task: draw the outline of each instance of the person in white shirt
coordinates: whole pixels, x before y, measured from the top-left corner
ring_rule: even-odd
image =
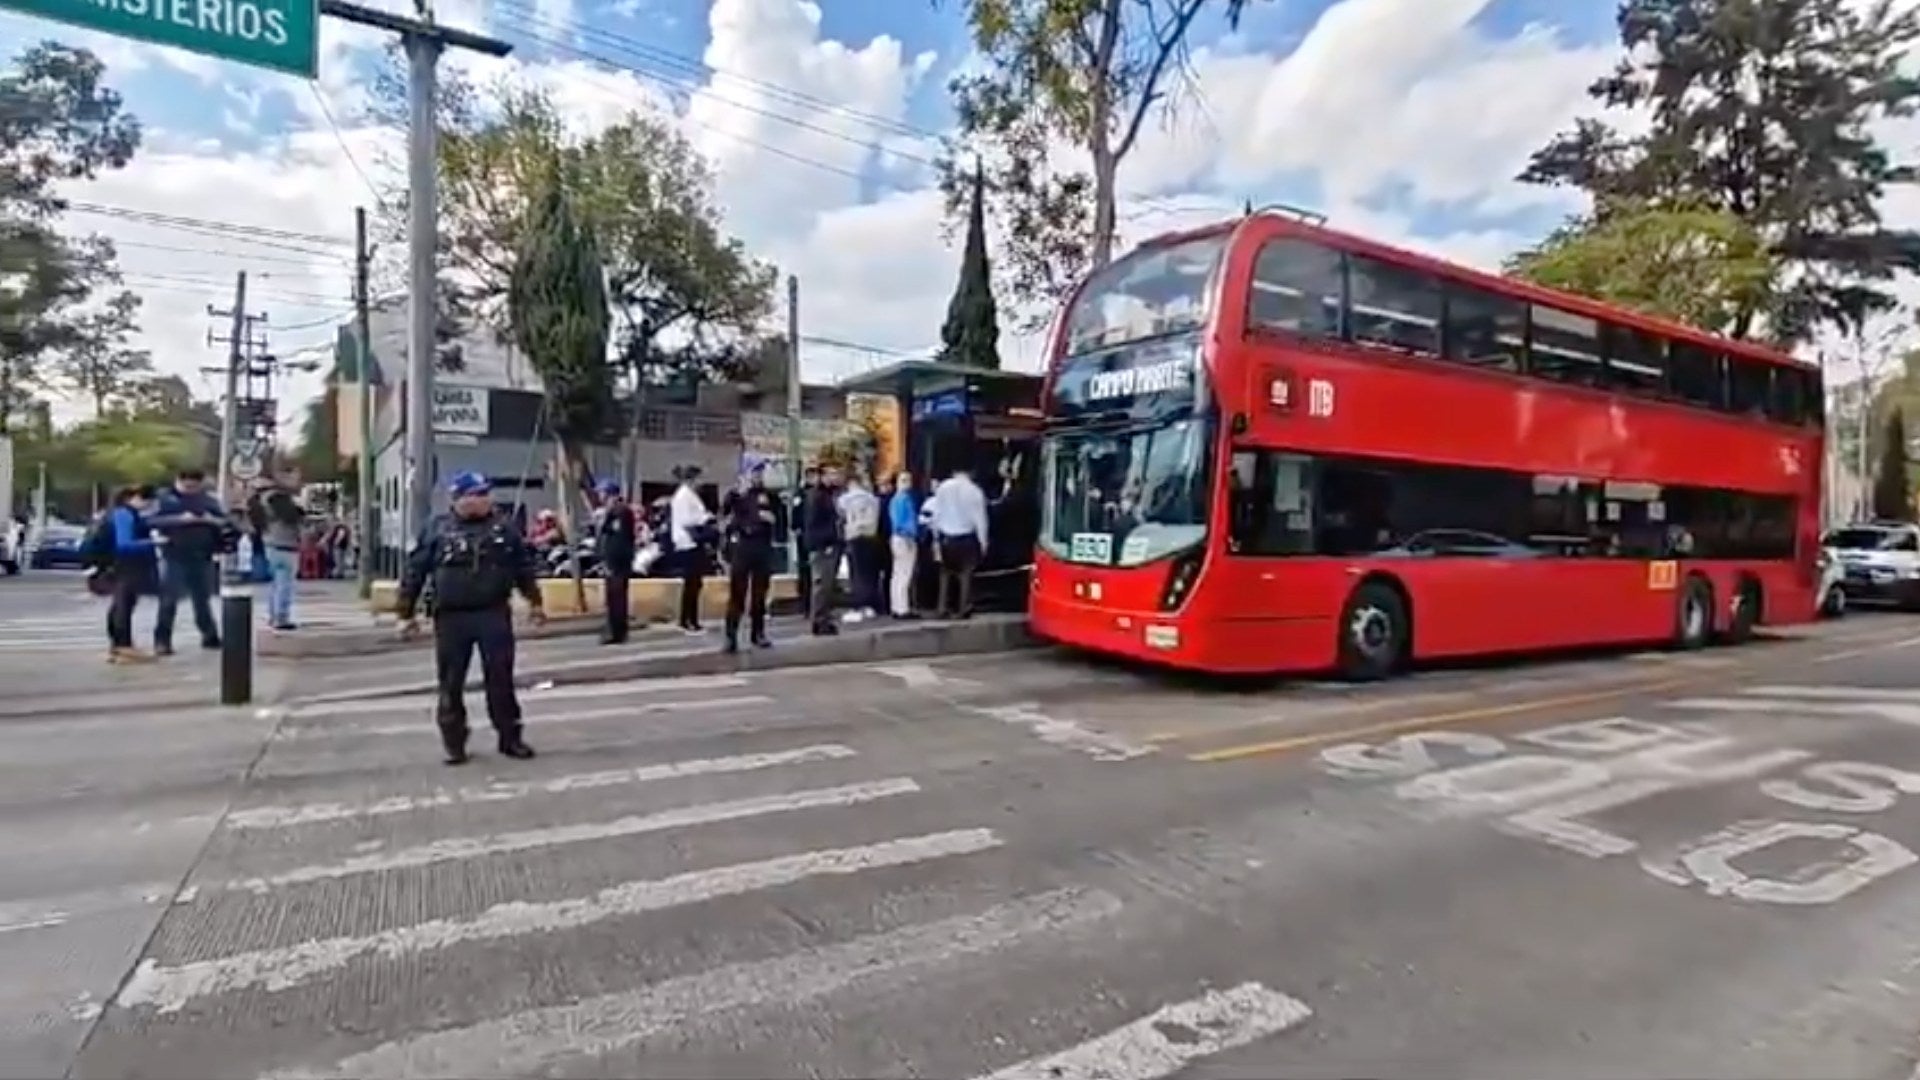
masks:
[[[713,531],[713,517],[693,486],[702,472],[696,464],[676,468],[673,475],[681,482],[672,497],[669,510],[670,534],[674,558],[679,560],[682,581],[678,625],[687,634],[702,633],[699,603],[709,556],[708,547]]]
[[[965,468],[959,468],[938,485],[928,504],[931,514],[930,525],[940,564],[940,579],[938,595],[938,617],[967,619],[972,615],[973,576],[988,547],[989,539],[986,497]]]
[[[848,575],[852,595],[848,621],[872,618],[881,604],[877,595],[880,564],[879,535],[879,504],[863,478],[854,475],[836,501],[847,549]]]

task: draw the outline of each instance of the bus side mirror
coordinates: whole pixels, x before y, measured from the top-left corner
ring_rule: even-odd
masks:
[[[1230,421],[1230,434],[1237,436],[1245,434],[1249,427],[1249,420],[1245,412],[1235,412]]]

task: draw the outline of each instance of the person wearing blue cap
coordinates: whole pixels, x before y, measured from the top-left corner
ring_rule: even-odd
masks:
[[[596,492],[602,500],[603,515],[597,529],[598,554],[603,571],[604,601],[606,625],[601,638],[603,644],[618,644],[626,642],[629,631],[629,586],[636,552],[638,527],[633,510],[626,502],[619,484],[609,479],[596,484]]]
[[[438,691],[436,720],[450,766],[468,761],[465,683],[473,652],[479,650],[487,709],[503,756],[524,760],[536,756],[522,736],[522,717],[513,682],[516,645],[509,600],[517,588],[527,599],[535,625],[546,622],[531,551],[512,523],[494,512],[489,479],[480,473],[460,472],[447,483],[453,511],[430,522],[410,556],[397,599],[403,634],[411,638],[419,632],[414,610],[431,577]]]

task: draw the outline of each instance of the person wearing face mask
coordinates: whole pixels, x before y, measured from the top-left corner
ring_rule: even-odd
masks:
[[[529,603],[534,624],[544,624],[545,616],[531,551],[511,522],[494,513],[489,479],[478,473],[462,472],[449,483],[453,511],[431,523],[410,556],[397,599],[403,635],[410,638],[420,631],[414,611],[430,579],[433,587],[433,613],[438,699],[436,718],[449,766],[468,761],[465,686],[473,651],[480,652],[485,699],[501,755],[522,760],[536,756],[522,736],[522,716],[513,681],[516,645],[510,603],[513,592],[519,590]]]

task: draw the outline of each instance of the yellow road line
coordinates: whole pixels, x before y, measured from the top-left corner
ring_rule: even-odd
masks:
[[[1188,756],[1188,762],[1211,763],[1278,754],[1329,743],[1347,741],[1378,735],[1601,702],[1701,681],[1697,678],[1668,678],[1637,683],[1605,690],[1388,721],[1335,731],[1317,733],[1196,753]]]

